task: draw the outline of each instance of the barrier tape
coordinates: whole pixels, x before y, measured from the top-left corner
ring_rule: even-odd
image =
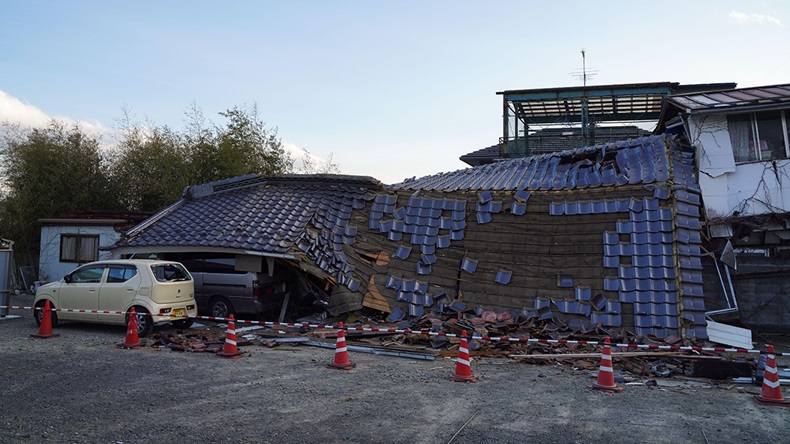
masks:
[[[610,343],[610,347],[670,351],[688,351],[726,353],[742,353],[767,354],[767,352],[754,349],[688,346],[659,345],[624,343]],[[477,336],[473,335],[467,339],[491,342],[508,342],[599,346],[608,345],[601,341],[507,337]],[[368,327],[352,327],[344,326],[341,330],[380,333],[393,333],[454,338],[462,338],[459,334],[421,330]],[[317,329],[330,329],[338,330],[338,327],[330,324],[287,323],[272,321],[265,321],[234,319],[235,323],[258,325],[272,327],[276,326],[294,328]],[[184,319],[188,318],[224,322],[229,322],[229,318],[210,316],[199,316],[156,314],[156,316],[165,317],[172,319]],[[125,315],[127,312],[100,310],[88,310],[55,308],[50,311],[59,312],[71,312]],[[43,310],[43,307],[11,306],[0,306],[0,308],[8,308],[32,310]],[[790,356],[790,353],[774,353],[778,356]],[[155,316],[150,313],[136,313],[140,315]]]

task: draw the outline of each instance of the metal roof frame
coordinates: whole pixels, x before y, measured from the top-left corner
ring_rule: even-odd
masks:
[[[503,99],[503,135],[500,141],[500,157],[517,157],[530,154],[528,136],[531,126],[544,127],[562,125],[571,125],[580,126],[582,147],[595,143],[592,137],[594,124],[604,122],[614,123],[655,122],[661,120],[668,98],[675,94],[694,93],[734,88],[737,84],[727,83],[682,85],[676,82],[645,83],[534,89],[509,90],[497,92]]]

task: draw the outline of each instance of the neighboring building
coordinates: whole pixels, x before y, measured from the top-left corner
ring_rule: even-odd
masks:
[[[694,93],[731,88],[735,88],[735,83],[698,84],[684,85],[674,82],[645,83],[511,90],[497,92],[502,98],[503,131],[498,144],[461,156],[461,160],[474,167],[501,159],[522,157],[549,152],[566,150],[642,137],[649,134],[663,115],[667,101],[672,95]]]
[[[790,196],[790,84],[723,90],[671,96],[658,131],[683,132],[697,151],[699,178],[706,222],[706,247],[716,259],[706,274],[706,294],[719,297],[716,301],[708,301],[713,314],[733,315],[743,323],[757,330],[787,330],[790,324]]]
[[[368,307],[390,313],[391,320],[466,309],[507,311],[517,323],[531,318],[550,324],[557,335],[604,330],[692,338],[706,338],[705,306],[702,279],[699,191],[694,173],[694,152],[675,137],[654,136],[581,149],[514,159],[386,186],[371,178],[327,175],[247,176],[186,188],[183,199],[129,231],[112,249],[116,254],[158,251],[213,251],[270,257],[325,281],[321,289],[328,289],[330,315]]]
[[[113,254],[102,248],[113,244],[119,240],[122,231],[149,217],[151,213],[105,211],[86,211],[66,214],[58,218],[39,219],[38,222],[41,226],[41,235],[38,280],[45,282],[51,282],[59,279],[82,263],[113,258]]]

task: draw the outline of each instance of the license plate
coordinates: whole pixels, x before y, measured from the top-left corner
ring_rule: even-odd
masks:
[[[184,315],[184,309],[173,309],[171,314],[175,317],[182,316]]]

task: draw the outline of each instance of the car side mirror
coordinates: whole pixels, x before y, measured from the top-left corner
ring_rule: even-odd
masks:
[[[67,283],[72,283],[73,279],[71,274],[68,274],[64,276],[64,281]]]

